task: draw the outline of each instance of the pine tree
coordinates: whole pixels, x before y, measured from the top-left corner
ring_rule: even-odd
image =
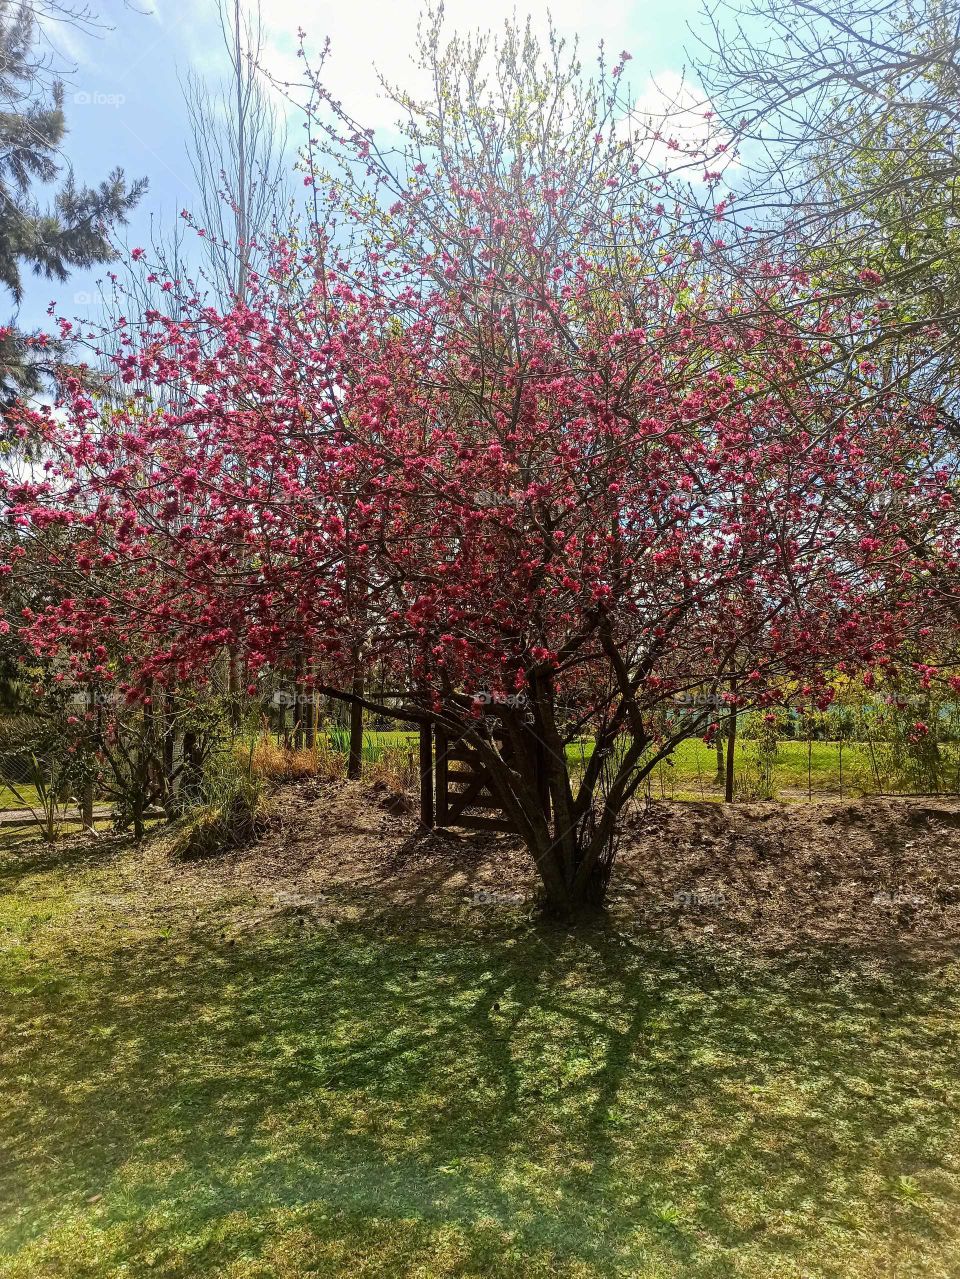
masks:
[[[67,131],[64,109],[64,87],[37,52],[38,33],[37,7],[28,0],[0,0],[0,281],[18,306],[22,299],[24,268],[52,280],[64,282],[72,268],[92,266],[116,256],[109,239],[110,226],[123,222],[148,185],[145,178],[128,184],[119,167],[96,187],[78,186],[62,155],[62,144]],[[48,358],[33,348],[14,322],[0,329],[0,396],[4,399],[38,390]],[[34,193],[36,185],[60,181],[51,205],[42,208]],[[69,17],[62,9],[54,16]]]

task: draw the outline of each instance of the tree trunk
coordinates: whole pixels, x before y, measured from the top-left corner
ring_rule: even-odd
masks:
[[[311,687],[308,701],[304,707],[305,743],[307,748],[312,751],[316,748],[317,740],[317,696]],[[310,669],[308,662],[307,666],[308,674]]]
[[[234,732],[239,731],[241,720],[240,687],[240,671],[235,647],[231,645],[228,651],[228,685],[229,711],[231,726]]]
[[[176,742],[175,709],[175,696],[172,690],[168,690],[165,695],[163,737],[163,803],[168,819],[172,820],[176,814],[175,793]]]
[[[614,858],[614,831],[599,835],[587,836],[581,831],[575,832],[572,839],[562,839],[557,824],[552,822],[546,847],[530,846],[542,881],[544,906],[548,914],[564,919],[571,919],[582,913],[602,909],[606,900]]]
[[[84,782],[82,787],[80,808],[81,822],[84,829],[90,831],[94,830],[94,788],[92,779]]]
[[[198,746],[195,733],[191,732],[185,732],[183,738],[183,752],[181,780],[181,788],[186,802],[194,800],[199,796],[202,780],[202,765],[199,759]]]
[[[363,729],[363,708],[357,700],[350,703],[350,728],[348,770],[348,778],[352,780],[360,780],[362,772]],[[359,654],[355,654],[351,692],[356,699],[363,696],[364,685],[363,674]]]
[[[637,774],[633,771],[644,751],[644,743],[634,742],[601,793],[595,790],[602,770],[591,771],[586,791],[575,799],[564,740],[555,723],[552,688],[545,681],[531,686],[534,727],[528,726],[519,715],[503,715],[504,732],[512,747],[509,760],[502,759],[491,741],[486,747],[488,777],[507,817],[513,821],[536,862],[542,884],[546,911],[565,919],[603,906],[613,865],[616,820],[635,789]]]
[[[434,806],[433,728],[429,723],[420,724],[419,735],[420,816],[421,824],[426,828],[433,828],[435,823]]]
[[[734,792],[734,781],[735,749],[737,726],[737,715],[734,708],[730,713],[726,747],[725,799],[726,804],[733,802]]]
[[[304,745],[304,707],[302,697],[302,691],[304,671],[304,665],[302,657],[297,657],[295,664],[294,679],[294,739],[293,744],[295,750],[302,750]]]
[[[83,782],[80,799],[80,811],[81,823],[84,829],[90,831],[94,829],[93,811],[94,807],[94,784],[93,777],[91,776]],[[96,715],[97,711],[96,694],[92,686],[88,691],[88,709],[91,715]]]

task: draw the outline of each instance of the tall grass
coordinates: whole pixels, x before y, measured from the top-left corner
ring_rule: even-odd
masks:
[[[255,743],[248,750],[245,761],[230,753],[211,759],[205,768],[201,786],[201,803],[180,818],[173,835],[170,853],[176,858],[190,860],[210,856],[254,842],[269,830],[274,815],[264,792],[264,779],[254,771]]]
[[[300,776],[318,775],[328,780],[341,780],[345,775],[350,746],[350,731],[345,726],[333,723],[329,725],[313,750],[299,751],[285,751],[264,740],[262,756],[264,775],[281,780],[292,780]],[[362,779],[369,784],[383,783],[398,793],[412,790],[419,785],[419,770],[418,753],[415,746],[403,744],[383,744],[379,739],[382,735],[364,732],[361,751]]]
[[[275,782],[297,781],[316,776],[322,780],[340,780],[345,774],[344,755],[321,736],[314,747],[292,749],[276,744],[264,733],[253,745],[250,760],[252,774],[261,780]]]
[[[397,746],[381,748],[373,761],[368,764],[365,757],[363,776],[365,780],[374,784],[381,783],[397,794],[412,792],[419,788],[419,759],[418,752],[410,747]]]

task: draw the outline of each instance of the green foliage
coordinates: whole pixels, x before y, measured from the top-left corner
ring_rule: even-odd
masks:
[[[27,780],[30,769],[30,754],[44,756],[54,747],[56,735],[50,721],[35,714],[0,715],[0,772],[5,777],[11,777],[15,780]]]
[[[28,775],[29,789],[8,781],[8,788],[23,806],[30,809],[40,824],[44,839],[52,844],[59,836],[65,817],[66,803],[70,797],[69,787],[70,777],[68,762],[55,756],[45,761],[31,752],[28,757]]]
[[[91,753],[69,733],[63,715],[58,713],[46,716],[21,714],[0,718],[0,773],[12,802],[3,797],[2,807],[29,809],[40,825],[48,842],[53,842],[61,833],[69,807],[96,771]]]
[[[753,743],[753,750],[740,764],[739,771],[735,772],[736,793],[745,798],[767,800],[776,799],[776,788],[774,780],[774,769],[779,757],[779,743],[783,728],[782,717],[775,714],[754,713],[745,717],[739,730],[744,740]]]

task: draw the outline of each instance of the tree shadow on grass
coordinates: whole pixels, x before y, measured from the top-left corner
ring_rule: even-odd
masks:
[[[726,1276],[914,1274],[951,1247],[958,1145],[953,1127],[958,998],[948,977],[932,969],[887,971],[880,964],[838,955],[772,962],[642,945],[601,925],[576,931],[516,922],[428,929],[399,917],[377,923],[246,936],[237,944],[185,923],[169,937],[141,938],[51,961],[23,959],[4,989],[0,1198],[11,1275],[157,1273],[167,1276],[224,1275],[243,1260],[282,1248],[288,1266],[249,1274],[406,1273],[452,1232],[461,1243],[453,1261],[439,1254],[424,1273]],[[382,1270],[359,1265],[373,1238],[383,1250]]]
[[[85,837],[48,844],[39,837],[34,826],[3,832],[4,839],[0,854],[0,886],[14,885],[25,875],[83,867],[97,867],[117,856],[120,851],[129,846],[129,841],[117,836],[108,836],[95,841]]]

